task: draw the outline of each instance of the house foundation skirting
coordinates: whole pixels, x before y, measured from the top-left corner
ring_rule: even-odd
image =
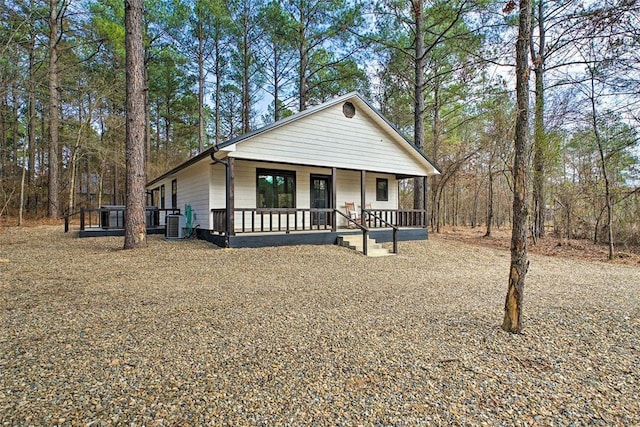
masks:
[[[338,235],[353,234],[363,234],[358,230],[352,230],[312,232],[279,233],[248,233],[231,236],[227,236],[218,234],[213,234],[208,230],[197,229],[198,238],[208,241],[220,247],[241,248],[254,248],[280,246],[307,245],[329,245],[336,244]],[[399,229],[397,236],[399,241],[424,240],[428,238],[428,232],[426,228],[410,228],[406,229]],[[393,242],[393,231],[390,229],[382,229],[380,230],[371,230],[368,235],[380,243]]]

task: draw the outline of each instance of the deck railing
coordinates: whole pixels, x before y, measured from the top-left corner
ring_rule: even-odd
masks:
[[[418,227],[422,228],[426,227],[426,210],[407,210],[385,209],[364,209],[364,221],[368,228],[383,228],[391,226],[400,227]]]
[[[125,207],[82,208],[80,210],[80,230],[92,229],[119,230],[124,229],[125,211]],[[146,228],[160,228],[166,226],[166,216],[172,214],[180,214],[180,209],[147,207],[146,212]],[[69,229],[66,225],[64,229]]]
[[[234,211],[235,233],[262,232],[282,232],[324,230],[332,230],[333,216],[334,209],[305,208],[301,209],[287,208],[276,209],[254,208],[236,208]],[[226,220],[227,216],[226,209],[211,209],[214,232],[223,233],[227,231]]]
[[[353,228],[353,224],[341,210],[308,208],[298,209],[289,208],[283,209],[245,208],[235,208],[234,213],[234,233],[277,232],[307,231],[318,230],[335,230],[334,222],[340,217],[344,217],[344,223]],[[365,209],[364,214],[364,219],[362,223],[367,229],[388,228],[426,227],[426,211],[420,210],[370,209]],[[227,209],[212,209],[212,231],[222,234],[227,233]]]

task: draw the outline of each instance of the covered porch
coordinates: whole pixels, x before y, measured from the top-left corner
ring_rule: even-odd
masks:
[[[399,180],[411,177],[385,174],[363,170],[358,171],[318,166],[266,164],[270,169],[266,169],[263,163],[227,157],[219,159],[212,154],[213,166],[219,168],[217,173],[213,173],[213,187],[222,191],[225,196],[224,205],[211,208],[209,214],[209,230],[199,230],[199,237],[224,247],[259,247],[292,244],[335,244],[340,235],[361,233],[365,242],[373,236],[381,242],[393,242],[396,254],[398,240],[427,239],[427,213],[426,198],[422,209],[399,209]],[[272,180],[267,183],[270,187],[275,178],[269,175],[274,171],[283,175],[283,183],[291,173],[293,190],[280,190],[271,199],[289,202],[291,207],[274,207],[267,205],[263,191],[262,174]],[[224,171],[224,189],[219,185]],[[246,207],[247,200],[255,200],[250,207]],[[242,172],[237,173],[238,162],[242,165]],[[246,206],[237,206],[239,198]],[[254,195],[247,197],[247,188]],[[426,176],[422,176],[423,183],[426,187]],[[238,185],[242,196],[238,198]]]

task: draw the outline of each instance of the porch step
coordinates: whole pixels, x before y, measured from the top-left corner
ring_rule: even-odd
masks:
[[[352,234],[348,235],[339,235],[337,239],[337,244],[359,252],[363,252],[363,236],[360,234]],[[388,249],[381,247],[383,246],[375,241],[377,240],[367,237],[367,256],[374,257],[388,256],[393,255]]]

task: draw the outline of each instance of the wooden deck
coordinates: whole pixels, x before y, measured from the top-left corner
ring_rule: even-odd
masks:
[[[78,237],[124,236],[124,218],[125,210],[124,206],[104,206],[100,208],[82,208],[79,212],[65,216],[65,232],[70,231],[71,225],[71,219],[76,216],[79,216],[79,228]],[[180,214],[180,209],[161,209],[149,206],[146,210],[146,226],[147,234],[165,234],[166,216],[172,214]]]
[[[83,230],[78,230],[78,237],[84,238],[87,237],[99,237],[120,236],[124,236],[124,228],[112,228],[90,227]],[[156,227],[147,227],[146,232],[150,235],[165,234],[165,226],[160,226]]]

